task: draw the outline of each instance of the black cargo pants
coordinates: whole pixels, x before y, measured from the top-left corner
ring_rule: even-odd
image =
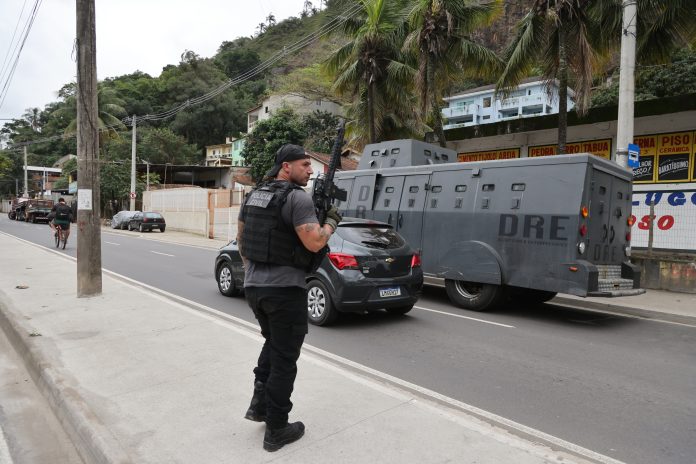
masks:
[[[265,384],[266,412],[266,423],[271,429],[285,426],[288,421],[288,415],[293,405],[290,400],[297,372],[296,362],[299,357],[304,338],[308,331],[307,300],[306,289],[299,287],[245,287],[245,296],[258,321],[265,341],[258,359],[257,366],[254,370],[255,380]]]

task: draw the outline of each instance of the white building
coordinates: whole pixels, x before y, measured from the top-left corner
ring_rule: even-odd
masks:
[[[258,106],[247,111],[248,123],[248,129],[247,133],[251,133],[258,121],[269,119],[274,112],[284,106],[291,108],[296,113],[302,115],[311,113],[317,110],[331,113],[337,115],[342,115],[343,111],[340,105],[330,100],[319,98],[311,99],[295,94],[285,94],[283,95],[273,95],[267,98]]]
[[[444,98],[449,107],[442,109],[442,114],[448,123],[442,127],[446,130],[461,127],[492,123],[513,119],[538,116],[558,113],[559,101],[557,80],[551,83],[550,88],[546,87],[544,81],[538,78],[531,78],[523,81],[517,89],[511,92],[506,99],[495,98],[495,85],[491,85],[475,88],[460,94]],[[574,107],[573,98],[575,94],[572,90],[568,88],[568,111]]]

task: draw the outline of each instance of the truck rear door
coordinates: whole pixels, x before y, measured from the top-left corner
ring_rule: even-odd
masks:
[[[630,184],[625,180],[592,166],[592,170],[589,197],[589,216],[587,238],[588,252],[587,256],[592,263],[598,265],[620,265],[624,258],[624,248],[627,244],[628,227],[627,223],[630,212]]]

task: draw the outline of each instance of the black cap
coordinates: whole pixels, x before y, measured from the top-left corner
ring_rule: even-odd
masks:
[[[289,162],[301,159],[304,159],[309,157],[306,153],[303,147],[292,144],[285,144],[277,151],[274,166],[266,173],[266,177],[276,177],[280,170],[283,162]]]

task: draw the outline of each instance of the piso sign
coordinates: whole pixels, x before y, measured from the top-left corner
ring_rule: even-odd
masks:
[[[634,177],[634,182],[643,183],[668,183],[696,181],[696,168],[694,161],[696,146],[694,142],[696,132],[683,132],[638,136],[634,138],[634,143],[640,147],[639,167],[633,169]]]

